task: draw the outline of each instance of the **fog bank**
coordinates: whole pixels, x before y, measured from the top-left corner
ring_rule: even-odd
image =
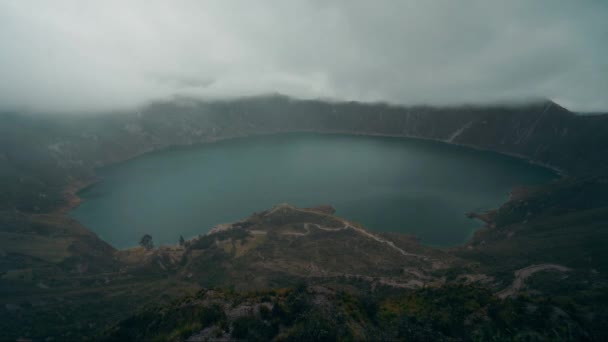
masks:
[[[328,98],[365,101],[385,101],[406,105],[423,104],[442,105],[496,102],[534,98],[549,98],[574,111],[608,111],[608,1],[559,2],[547,0],[479,1],[282,1],[43,1],[20,0],[0,2],[0,109],[83,112],[130,108],[154,99],[187,96],[210,98],[240,96],[276,92],[303,98]]]

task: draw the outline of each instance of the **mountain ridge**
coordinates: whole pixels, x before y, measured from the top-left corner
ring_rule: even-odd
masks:
[[[479,109],[418,109],[344,103],[332,104],[307,100],[296,100],[282,97],[269,101],[264,98],[241,99],[236,102],[193,103],[186,107],[166,102],[153,104],[138,112],[105,116],[69,118],[54,117],[28,118],[18,115],[2,116],[0,147],[3,168],[20,167],[25,174],[31,172],[32,181],[42,186],[65,187],[75,179],[89,181],[93,178],[95,168],[152,151],[173,146],[198,144],[216,140],[250,135],[300,131],[378,135],[386,135],[434,140],[494,151],[520,157],[573,174],[589,173],[608,165],[608,143],[605,138],[608,131],[608,117],[580,117],[550,102],[517,109],[495,107]],[[57,190],[53,190],[54,195],[41,198],[29,195],[28,202],[39,202],[39,208],[58,205],[47,202],[56,201]],[[0,208],[8,209],[19,200],[0,198]],[[35,170],[42,167],[49,171],[43,177]],[[3,185],[14,193],[12,180]]]

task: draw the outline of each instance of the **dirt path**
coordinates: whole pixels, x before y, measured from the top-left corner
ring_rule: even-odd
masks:
[[[416,254],[407,252],[402,249],[398,247],[391,241],[377,236],[361,228],[356,227],[349,224],[343,220],[342,221],[345,225],[344,230],[349,228],[354,230],[376,241],[387,245],[400,253],[405,256],[417,257],[422,258],[426,260],[428,257]]]
[[[424,261],[430,259],[426,256],[407,252],[397,246],[391,241],[378,236],[371,233],[362,228],[357,227],[345,220],[332,215],[320,214],[340,221],[343,225],[343,227],[335,228],[324,227],[314,223],[305,223],[303,225],[305,232],[286,232],[282,235],[301,236],[305,236],[310,234],[310,227],[313,226],[320,230],[333,232],[350,229],[378,242],[386,245],[403,255],[403,256],[420,258]],[[311,210],[305,209],[299,209],[287,204],[282,204],[276,206],[269,211],[267,215],[271,215],[280,210],[287,207],[293,210],[304,212],[311,212]],[[316,215],[320,213],[315,211]]]
[[[326,279],[331,278],[344,278],[362,280],[371,283],[373,289],[378,285],[382,285],[397,288],[402,288],[415,289],[423,287],[433,279],[426,276],[421,278],[415,277],[418,279],[396,279],[389,277],[375,277],[366,275],[347,273],[327,271],[322,269],[311,262],[308,268],[310,272],[309,277]]]
[[[506,298],[514,295],[518,292],[524,287],[526,279],[531,276],[535,273],[540,271],[551,270],[556,270],[562,272],[566,272],[572,270],[569,268],[561,265],[553,264],[540,264],[536,265],[532,265],[518,270],[514,272],[515,278],[511,285],[507,288],[501,291],[497,295],[501,298]]]
[[[425,260],[429,257],[407,252],[400,248],[396,246],[393,242],[377,236],[361,228],[356,227],[350,224],[344,220],[340,220],[344,225],[343,227],[335,228],[323,227],[317,224],[305,223],[304,228],[307,232],[299,233],[294,232],[284,233],[288,235],[303,236],[310,234],[310,225],[314,226],[320,230],[333,232],[342,230],[351,229],[359,233],[380,243],[386,244],[386,245],[402,254],[402,255],[410,257],[417,257]]]

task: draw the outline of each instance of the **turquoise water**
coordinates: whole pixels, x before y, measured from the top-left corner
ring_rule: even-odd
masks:
[[[278,203],[289,203],[301,207],[330,204],[336,208],[338,215],[363,224],[372,231],[401,232],[416,235],[425,244],[446,246],[464,243],[481,224],[465,218],[465,211],[494,208],[505,202],[513,186],[544,183],[556,177],[553,172],[510,157],[435,142],[395,138],[296,133],[290,134],[235,139],[194,147],[176,149],[150,154],[99,170],[102,181],[79,193],[85,201],[70,214],[114,246],[120,248],[136,245],[143,234],[151,234],[157,244],[175,244],[181,234],[186,238],[205,233],[215,225],[244,218],[254,212],[268,209]]]

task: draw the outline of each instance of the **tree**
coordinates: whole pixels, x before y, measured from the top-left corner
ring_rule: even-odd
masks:
[[[182,235],[180,235],[179,240],[179,244],[180,246],[184,246],[185,242],[185,241]]]
[[[145,234],[141,239],[139,243],[139,244],[147,250],[150,250],[154,248],[154,245],[152,240],[152,236],[148,234]]]

